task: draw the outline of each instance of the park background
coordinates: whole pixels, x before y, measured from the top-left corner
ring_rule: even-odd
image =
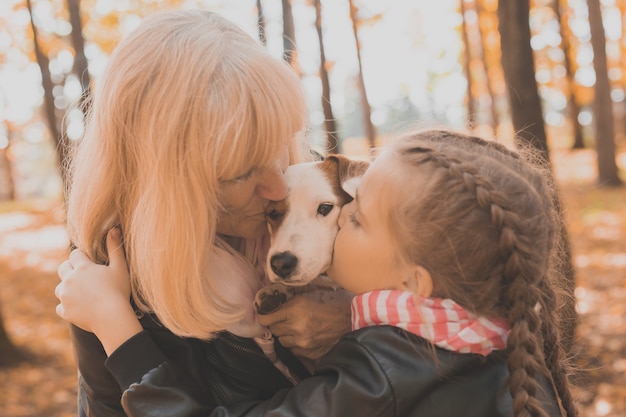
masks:
[[[451,126],[510,144],[515,141],[528,142],[539,148],[550,163],[559,188],[563,216],[571,249],[571,276],[579,322],[572,350],[574,364],[582,370],[575,379],[582,417],[626,416],[626,189],[626,116],[626,0],[385,0],[25,0],[1,0],[0,5],[0,415],[10,417],[76,416],[76,372],[66,325],[56,317],[53,291],[57,282],[56,267],[67,255],[68,240],[64,230],[63,177],[60,160],[82,138],[85,98],[98,79],[114,46],[147,15],[158,10],[195,7],[220,12],[264,44],[275,57],[289,61],[300,76],[308,99],[311,143],[316,147],[364,158],[396,132],[411,126]]]

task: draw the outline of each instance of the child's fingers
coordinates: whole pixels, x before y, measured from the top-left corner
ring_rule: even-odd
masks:
[[[121,232],[118,228],[113,228],[108,231],[107,236],[106,244],[109,257],[109,266],[113,269],[120,269],[127,270],[127,266],[125,256],[124,248],[123,248]]]

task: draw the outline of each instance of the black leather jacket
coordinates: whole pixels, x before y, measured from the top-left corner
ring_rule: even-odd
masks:
[[[370,416],[419,417],[512,417],[512,400],[506,383],[508,376],[505,351],[494,352],[486,357],[474,354],[462,354],[435,348],[423,339],[396,327],[388,326],[375,326],[361,329],[344,336],[319,365],[315,375],[300,382],[296,387],[279,391],[271,400],[262,402],[248,401],[213,409],[203,406],[177,386],[171,385],[172,376],[165,365],[152,370],[141,383],[130,386],[124,394],[123,404],[131,417],[155,416],[202,417],[252,416],[285,417],[307,416],[334,417]],[[562,416],[551,385],[542,379],[541,399],[549,416]]]
[[[226,332],[220,333],[210,341],[178,337],[164,327],[151,315],[146,315],[140,319],[144,330],[119,347],[108,359],[98,339],[93,335],[72,325],[71,332],[79,372],[78,401],[80,417],[116,417],[127,416],[120,403],[123,392],[132,384],[150,380],[153,370],[166,371],[167,378],[159,383],[180,389],[195,406],[210,409],[235,402],[267,399],[283,388],[292,387],[291,383],[273,366],[253,340],[238,337]],[[279,356],[299,378],[305,378],[310,375],[298,360],[286,349],[276,342],[276,349]],[[164,394],[158,391],[157,396]]]

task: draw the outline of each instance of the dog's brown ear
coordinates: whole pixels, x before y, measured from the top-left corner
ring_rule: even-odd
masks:
[[[324,163],[334,165],[336,178],[335,179],[347,197],[346,203],[350,201],[355,197],[356,190],[361,178],[369,166],[369,162],[360,160],[354,160],[339,154],[335,154],[327,157]]]

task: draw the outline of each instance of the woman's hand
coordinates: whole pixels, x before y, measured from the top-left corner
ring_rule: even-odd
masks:
[[[351,321],[350,305],[353,295],[347,291],[340,289],[335,291],[323,289],[297,295],[287,301],[278,311],[268,314],[258,316],[259,323],[270,328],[271,332],[277,337],[282,345],[290,349],[296,356],[316,362],[334,346],[340,337],[351,330]]]
[[[57,271],[61,281],[56,287],[55,294],[60,302],[56,309],[57,315],[65,320],[74,324],[84,330],[95,333],[103,345],[107,354],[111,353],[125,341],[143,330],[130,303],[130,279],[119,229],[113,228],[108,232],[106,242],[109,259],[109,265],[100,265],[93,262],[82,252],[77,249],[71,252],[70,257],[60,265]]]

